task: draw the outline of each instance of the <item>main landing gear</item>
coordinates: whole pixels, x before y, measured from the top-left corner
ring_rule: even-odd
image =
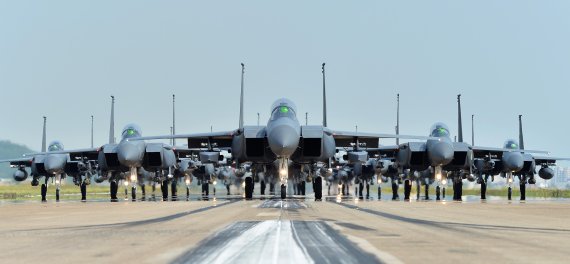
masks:
[[[313,178],[313,187],[315,195],[315,200],[322,200],[322,177],[318,176],[314,177]]]
[[[244,186],[245,192],[245,198],[248,199],[248,200],[253,198],[254,186],[254,181],[252,177],[246,177],[245,180],[245,188]]]

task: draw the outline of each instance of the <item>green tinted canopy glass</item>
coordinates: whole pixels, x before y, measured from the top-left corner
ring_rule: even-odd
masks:
[[[133,129],[128,129],[127,131],[127,135],[134,135],[135,134],[135,130]]]
[[[280,112],[283,113],[288,113],[289,111],[288,107],[285,106],[281,106],[280,108]]]

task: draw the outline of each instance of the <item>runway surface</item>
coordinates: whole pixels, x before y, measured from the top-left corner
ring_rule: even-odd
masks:
[[[314,201],[310,199],[258,199],[246,201],[238,198],[163,202],[121,201],[117,203],[101,202],[82,203],[73,201],[40,203],[32,202],[0,204],[0,256],[3,263],[21,262],[66,263],[83,261],[98,262],[191,263],[455,263],[479,263],[483,262],[502,263],[566,263],[569,251],[567,245],[570,234],[570,204],[567,200],[514,202],[499,200],[484,202],[435,202],[371,201],[346,198],[329,197],[323,201]]]

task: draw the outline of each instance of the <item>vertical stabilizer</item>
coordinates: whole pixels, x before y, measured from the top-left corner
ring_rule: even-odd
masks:
[[[244,99],[244,77],[245,67],[244,63],[241,63],[242,70],[241,75],[241,86],[240,101],[240,105],[239,124],[239,129],[242,130],[243,128],[244,119],[243,115]]]
[[[173,93],[172,98],[172,108],[173,113],[172,114],[172,129],[171,134],[174,135],[175,135],[175,96]],[[172,146],[174,146],[176,145],[176,141],[173,137],[172,142]]]
[[[46,123],[47,117],[45,116],[43,116],[43,126],[42,141],[42,145],[41,152],[46,152]]]
[[[458,142],[463,142],[463,135],[462,126],[461,109],[461,102],[460,97],[461,99],[461,94],[459,94],[458,96],[457,94],[458,108]]]
[[[326,99],[326,93],[325,74],[325,63],[322,63],[322,68],[323,94],[323,126],[326,127],[327,127],[327,118]]]
[[[396,135],[399,135],[399,112],[400,106],[399,108],[400,103],[399,96],[399,92],[397,95],[397,114],[396,131]],[[399,138],[396,138],[396,144],[399,145]]]
[[[93,129],[94,123],[94,117],[95,116],[91,115],[91,148],[95,147],[94,146],[93,138],[94,136],[93,132],[94,133]]]
[[[472,115],[472,146],[474,146],[474,115]]]
[[[522,119],[522,115],[519,115],[519,143],[520,149],[524,149],[524,143],[523,134]]]
[[[114,108],[115,98],[112,94],[111,96],[112,100],[111,110],[110,123],[109,140],[109,144],[113,144],[115,143],[114,128]]]

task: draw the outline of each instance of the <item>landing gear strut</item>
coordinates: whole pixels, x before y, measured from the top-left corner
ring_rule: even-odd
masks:
[[[86,192],[87,184],[85,180],[83,180],[80,185],[81,195],[81,201],[86,201]]]

